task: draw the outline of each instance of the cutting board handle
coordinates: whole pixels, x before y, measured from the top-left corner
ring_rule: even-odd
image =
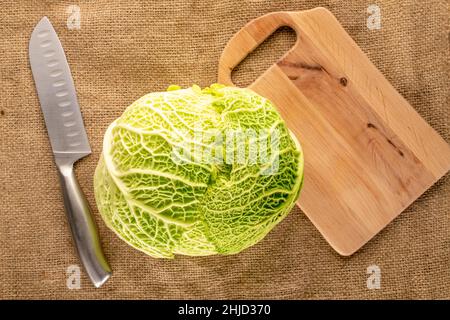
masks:
[[[219,61],[218,82],[226,85],[230,85],[234,86],[231,77],[232,70],[265,40],[279,28],[285,26],[292,28],[297,34],[300,32],[298,25],[293,22],[292,16],[303,14],[300,10],[299,12],[273,12],[260,17],[253,20],[248,23],[232,37],[225,47]]]

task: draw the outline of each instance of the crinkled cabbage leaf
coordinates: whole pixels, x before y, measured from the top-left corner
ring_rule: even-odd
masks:
[[[104,137],[103,149],[94,177],[95,196],[99,211],[107,226],[131,246],[151,256],[161,258],[173,258],[175,254],[198,256],[217,254],[234,254],[258,242],[289,213],[298,197],[303,179],[303,153],[296,139],[290,132],[270,101],[250,90],[223,86],[216,84],[203,89],[195,85],[187,89],[171,86],[168,91],[147,94],[128,107],[121,117],[109,126]]]

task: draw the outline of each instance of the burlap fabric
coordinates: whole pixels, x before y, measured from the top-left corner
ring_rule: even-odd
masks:
[[[426,120],[449,142],[448,57],[449,53],[448,28],[449,10],[447,1],[376,1],[381,10],[381,30],[369,30],[366,25],[367,8],[373,1],[150,1],[2,1],[0,5],[0,196],[0,298],[101,298],[150,299],[163,298],[272,298],[276,299],[345,298],[450,298],[450,180],[448,175],[441,180],[353,257],[344,258],[335,253],[300,210],[296,209],[260,243],[238,255],[195,258],[179,257],[174,260],[157,260],[132,249],[106,228],[95,208],[93,193],[93,174],[101,149],[102,136],[108,124],[121,114],[125,107],[145,93],[165,89],[170,83],[186,86],[196,83],[202,86],[215,82],[218,58],[228,39],[249,20],[268,12],[282,10],[302,10],[320,6],[328,7],[375,64]],[[102,289],[94,289],[83,273],[80,290],[69,290],[66,285],[68,265],[79,264],[70,237],[56,172],[28,61],[28,40],[33,27],[44,14],[50,18],[61,39],[71,67],[93,154],[77,164],[76,172],[82,187],[92,205],[105,252],[114,270],[114,275]],[[239,82],[247,83],[276,58],[272,53],[292,40],[290,33],[282,32],[280,36],[270,41],[238,70]],[[381,289],[369,290],[366,285],[367,267],[374,264],[381,268]],[[81,30],[67,29],[67,6],[77,4],[81,10]]]

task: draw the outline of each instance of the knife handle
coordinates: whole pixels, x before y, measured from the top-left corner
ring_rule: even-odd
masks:
[[[60,181],[64,199],[65,210],[77,251],[85,270],[94,286],[98,288],[104,284],[112,274],[111,269],[103,253],[100,242],[96,225],[92,217],[89,205],[77,181],[74,173],[73,162],[62,157],[56,159]]]

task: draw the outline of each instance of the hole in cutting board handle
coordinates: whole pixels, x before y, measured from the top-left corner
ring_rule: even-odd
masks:
[[[239,87],[247,87],[251,84],[262,74],[275,63],[294,46],[297,38],[295,30],[287,26],[283,26],[275,30],[270,36],[269,36],[254,50],[242,61],[234,68],[231,74],[231,77],[234,84]]]

